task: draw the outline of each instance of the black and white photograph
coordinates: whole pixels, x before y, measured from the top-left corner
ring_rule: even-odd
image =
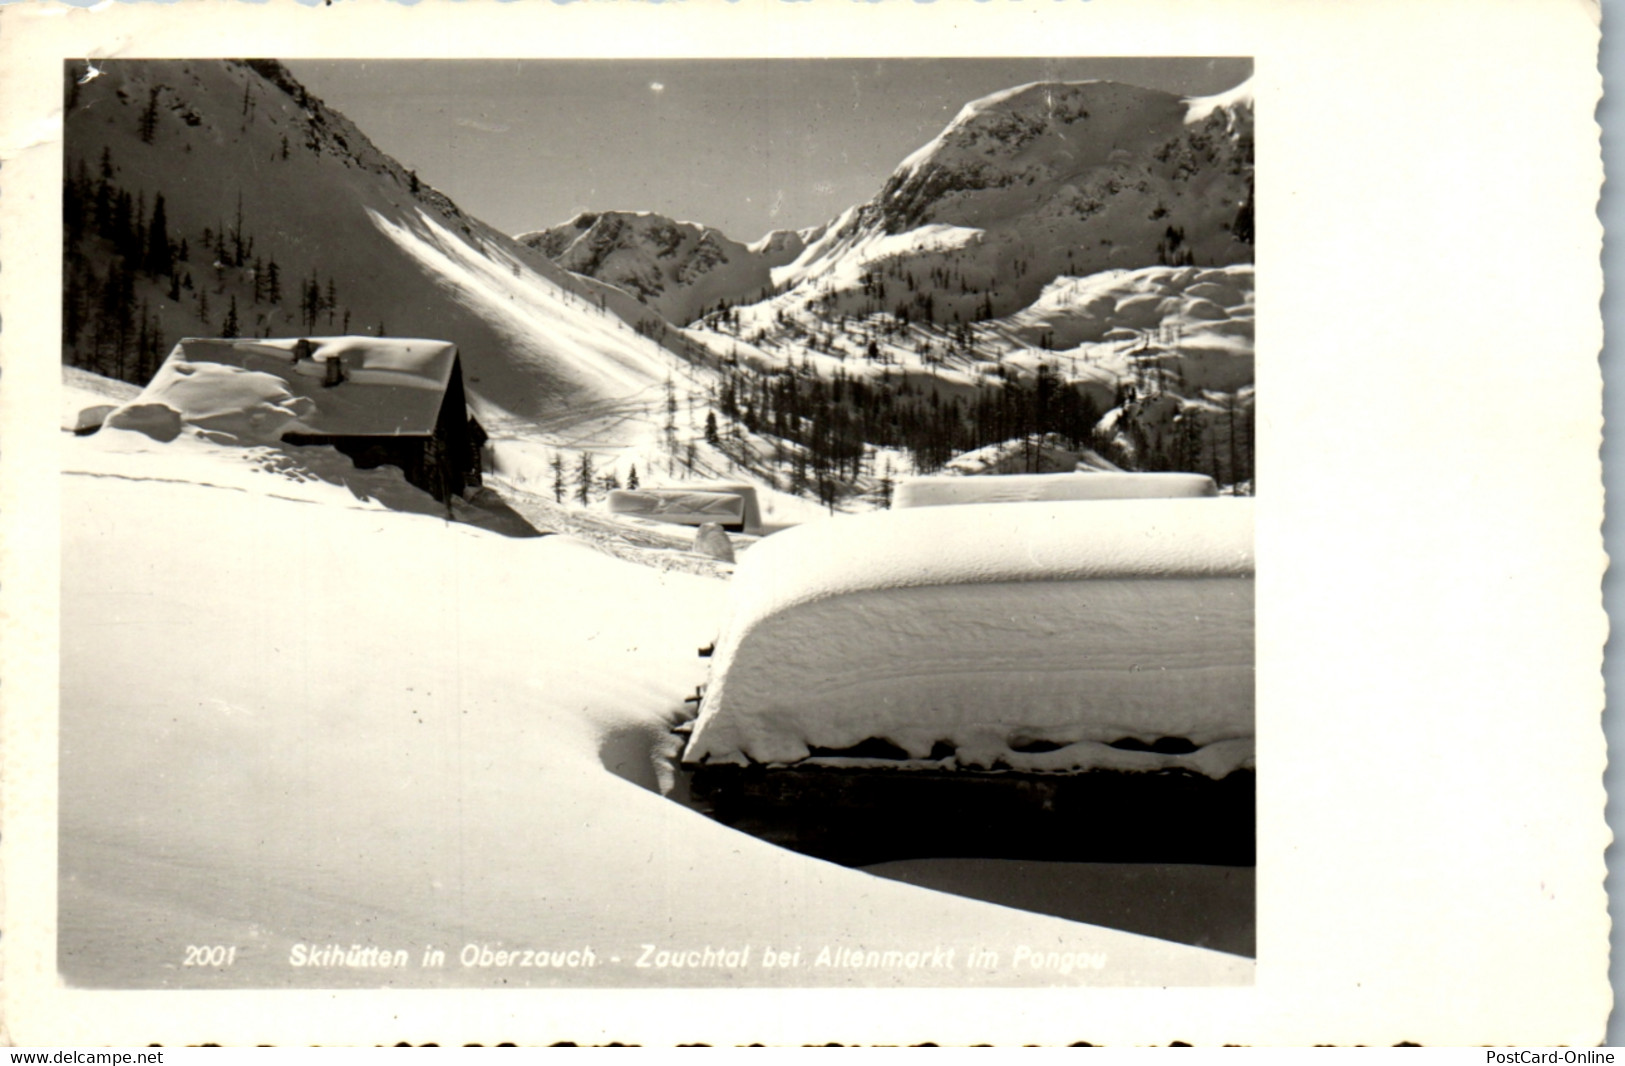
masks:
[[[1248,57],[1163,58],[416,61],[88,60],[65,63],[62,329],[64,466],[59,971],[90,988],[443,986],[1229,984],[1251,982],[1254,947],[1254,110]]]
[[[1597,22],[1591,2],[1141,0],[597,3],[0,4],[0,618],[0,1038],[26,1044],[1595,1044],[1609,1015],[1603,647]]]

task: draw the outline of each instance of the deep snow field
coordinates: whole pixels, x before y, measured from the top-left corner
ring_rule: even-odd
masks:
[[[63,436],[59,969],[68,984],[91,987],[589,986],[1243,984],[1253,981],[1252,959],[1130,932],[1125,927],[1227,946],[1251,940],[1252,870],[1191,867],[1118,868],[1031,863],[909,862],[875,876],[791,853],[727,828],[661,795],[675,746],[669,730],[707,670],[695,649],[715,638],[727,590],[726,579],[619,559],[569,535],[521,539],[446,520],[389,471],[321,471],[323,449],[246,448],[185,434],[166,445],[125,429]],[[116,402],[70,374],[63,407]],[[986,895],[992,882],[1019,889],[1008,907],[918,886]],[[914,965],[862,966],[868,951],[897,951]],[[233,949],[229,966],[195,964],[210,945]],[[1113,922],[1118,930],[1014,908],[1018,905]],[[767,950],[801,953],[799,966],[764,967]],[[420,966],[427,949],[444,951],[444,966]],[[1229,934],[1189,928],[1203,914]],[[703,960],[715,948],[718,965],[638,965]],[[406,967],[344,964],[396,958]]]

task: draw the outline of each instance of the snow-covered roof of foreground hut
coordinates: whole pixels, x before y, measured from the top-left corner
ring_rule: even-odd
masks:
[[[1099,500],[1145,498],[1187,498],[1216,496],[1218,491],[1212,479],[1206,475],[1162,472],[1088,472],[1068,474],[1024,474],[981,476],[928,476],[907,479],[897,486],[893,507],[906,508],[982,503],[1006,503],[1030,501]]]
[[[172,406],[189,422],[199,421],[188,415],[221,407],[216,389],[231,387],[231,375],[214,374],[200,380],[193,372],[178,370],[181,365],[218,364],[280,379],[289,394],[310,403],[282,405],[300,413],[283,429],[287,432],[326,436],[415,436],[432,434],[456,359],[456,346],[441,340],[345,336],[309,339],[310,350],[295,362],[296,339],[182,339],[140,399]],[[342,360],[343,383],[326,386],[328,360]]]
[[[1161,768],[1178,765],[1220,777],[1250,760],[1253,729],[1253,510],[1250,498],[1212,498],[1008,503],[881,512],[806,524],[763,540],[746,556],[732,583],[730,613],[716,646],[709,686],[685,756],[687,761],[789,763],[881,738],[919,762],[950,746],[954,765],[1026,769]],[[1112,746],[1130,737],[1147,744],[1169,737],[1191,742],[1192,754],[1170,757]]]

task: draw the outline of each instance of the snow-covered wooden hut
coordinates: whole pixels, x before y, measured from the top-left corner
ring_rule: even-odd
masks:
[[[717,817],[795,847],[845,862],[962,854],[1125,861],[1249,862],[1253,845],[1254,645],[1252,499],[1195,498],[1007,502],[921,507],[813,521],[763,539],[742,558],[684,757],[693,788]]]
[[[1252,500],[1195,498],[1011,503],[891,511],[808,523],[761,541],[745,558],[733,581],[731,610],[716,646],[709,682],[685,761],[782,764],[840,756],[870,741],[884,741],[897,761],[1025,770],[1188,769],[1217,778],[1251,762],[1254,693]]]
[[[756,535],[763,532],[761,512],[755,486],[745,482],[690,482],[679,486],[613,490],[609,495],[607,506],[611,513],[665,523],[696,526],[714,522],[726,531]]]
[[[607,507],[612,514],[640,518],[663,523],[696,526],[713,523],[726,530],[744,531],[744,501],[738,494],[662,488],[613,490],[608,494]]]
[[[148,390],[172,395],[184,387],[185,367],[209,363],[279,379],[293,398],[281,406],[296,415],[280,428],[280,439],[295,445],[331,445],[364,469],[388,465],[400,468],[408,481],[442,500],[480,482],[483,430],[468,411],[457,346],[442,340],[345,336],[318,338],[258,339],[187,338],[178,342]]]

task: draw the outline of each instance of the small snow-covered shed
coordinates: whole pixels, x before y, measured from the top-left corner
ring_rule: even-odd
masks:
[[[1251,765],[1254,727],[1253,507],[1245,497],[1020,502],[895,510],[808,523],[767,538],[751,549],[733,579],[729,614],[716,644],[710,677],[683,761],[690,764],[871,765],[878,745],[891,765],[1031,771],[1182,770],[1217,779]]]
[[[315,338],[261,339],[186,338],[177,344],[143,397],[160,402],[175,401],[187,388],[185,366],[214,364],[278,378],[292,398],[281,405],[293,416],[281,429],[280,439],[295,445],[331,445],[364,469],[390,465],[400,468],[408,481],[442,500],[479,483],[485,433],[468,411],[457,346],[442,340],[343,336]]]
[[[742,531],[744,527],[744,501],[738,494],[670,489],[612,489],[606,503],[611,514],[636,517],[673,524],[698,526],[714,522],[721,528]]]
[[[763,531],[760,506],[755,486],[747,482],[697,481],[676,486],[613,490],[608,497],[608,509],[615,514],[674,524],[698,526],[713,521],[729,532],[757,535]]]

